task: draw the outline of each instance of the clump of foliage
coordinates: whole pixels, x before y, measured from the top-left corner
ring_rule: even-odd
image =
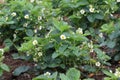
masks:
[[[15,0],[11,0],[6,3],[8,4],[3,4],[0,14],[0,33],[1,33],[0,37],[4,42],[7,48],[13,46],[17,49],[19,53],[28,57],[30,58],[26,60],[28,60],[33,61],[37,63],[37,67],[42,70],[46,70],[48,68],[61,68],[65,70],[69,69],[67,68],[75,67],[82,70],[81,71],[82,75],[85,75],[82,71],[88,73],[94,72],[95,73],[100,70],[104,68],[104,66],[109,65],[110,65],[109,60],[112,60],[111,57],[114,57],[114,60],[118,61],[120,59],[119,56],[119,48],[119,43],[119,30],[120,28],[119,23],[119,19],[116,19],[112,14],[118,9],[116,0],[58,0],[35,0],[37,1],[31,0],[19,0],[13,1]],[[117,52],[115,53],[109,51],[105,51],[103,47],[105,47],[110,50]],[[63,74],[59,75],[62,76],[66,76]],[[57,75],[57,73],[54,74]]]
[[[4,58],[3,53],[4,55],[4,50],[2,49],[0,49],[0,76],[2,76],[3,72],[4,71],[5,71],[9,72],[10,70],[8,66],[2,62]]]

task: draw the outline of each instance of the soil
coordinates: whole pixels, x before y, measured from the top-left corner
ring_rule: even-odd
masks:
[[[31,62],[18,59],[13,59],[11,55],[14,53],[12,52],[7,52],[9,53],[5,53],[4,57],[5,55],[5,59],[2,61],[10,67],[10,72],[4,72],[3,76],[0,78],[0,80],[32,80],[33,76],[34,77],[36,76],[33,74],[27,73],[27,72],[22,74],[18,76],[13,76],[12,72],[18,67],[24,65],[32,67],[34,67],[35,63],[33,63]],[[93,73],[89,74],[90,79],[91,78],[94,78],[96,80],[104,80],[102,79],[106,76],[105,75],[101,73],[97,74],[99,73],[96,74]],[[115,68],[120,66],[120,64],[116,63],[114,64],[110,67],[111,66],[108,67],[107,65],[105,68],[111,69],[113,72]],[[119,65],[114,65],[117,64]]]
[[[10,72],[4,72],[4,73],[1,79],[0,80],[32,80],[32,79],[34,76],[34,74],[26,73],[24,73],[19,76],[13,76],[12,72],[18,67],[21,66],[25,65],[26,66],[34,67],[34,63],[31,62],[18,59],[16,59],[16,60],[12,58],[11,54],[13,53],[11,52],[7,52],[9,53],[5,53],[5,59],[2,61],[10,67]]]

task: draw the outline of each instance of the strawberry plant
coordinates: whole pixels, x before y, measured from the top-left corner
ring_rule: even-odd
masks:
[[[5,4],[0,5],[0,37],[1,41],[6,45],[5,49],[18,51],[18,54],[13,55],[14,57],[17,55],[17,57],[23,55],[25,60],[28,60],[37,64],[36,68],[40,68],[38,70],[56,69],[58,68],[67,71],[68,68],[72,68],[66,74],[61,74],[59,75],[61,80],[73,80],[73,78],[77,80],[80,76],[81,72],[82,79],[86,77],[86,73],[83,72],[87,72],[87,74],[91,73],[96,73],[104,69],[105,66],[109,66],[111,65],[109,61],[118,61],[120,60],[119,47],[119,38],[120,34],[119,29],[120,29],[119,24],[120,20],[115,17],[114,17],[113,13],[119,11],[119,6],[116,0],[58,0],[10,0],[6,0]],[[58,74],[57,72],[52,75],[46,78],[46,76],[42,75],[32,80],[37,80],[42,79],[47,80],[55,80]],[[73,74],[72,71],[76,73],[77,73],[78,76],[70,76]],[[80,72],[75,69],[71,67],[74,67],[81,70]],[[87,79],[84,80],[93,80],[89,78]]]

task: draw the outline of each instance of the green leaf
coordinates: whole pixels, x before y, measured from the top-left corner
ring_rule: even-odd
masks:
[[[89,4],[87,0],[81,0],[76,4],[80,6],[88,5]]]
[[[114,59],[115,61],[119,61],[120,59],[120,54],[116,54],[118,55],[115,55]]]
[[[33,80],[53,80],[53,78],[42,75],[39,76],[32,79]]]
[[[59,73],[56,72],[54,73],[53,74],[49,76],[41,75],[32,79],[33,80],[57,80],[57,74]]]
[[[52,54],[52,58],[54,59],[60,55],[61,54],[59,54],[55,52]]]
[[[57,78],[58,72],[56,72],[52,74],[51,77],[55,79],[52,80],[57,80]]]
[[[106,60],[106,61],[111,59],[109,56],[104,53],[102,52],[104,51],[99,50],[101,49],[96,48],[94,49],[97,54],[97,57],[102,60]]]
[[[104,32],[108,33],[108,34],[112,33],[115,29],[114,24],[114,22],[111,22],[107,24],[103,24],[101,27],[101,31]]]
[[[61,47],[60,45],[59,52],[63,52],[67,49],[68,45],[62,45]]]
[[[3,72],[3,71],[0,67],[0,78],[2,76]]]
[[[26,28],[18,28],[15,30],[17,30],[21,31],[25,29]]]
[[[106,70],[102,70],[103,73],[110,77],[114,77],[116,76],[112,73]]]
[[[90,22],[94,22],[95,21],[95,17],[91,14],[92,15],[88,15],[87,18]]]
[[[14,44],[13,43],[10,39],[7,39],[4,41],[5,45],[5,46],[10,47]]]
[[[107,45],[109,48],[114,48],[116,44],[114,41],[109,41],[108,40]]]
[[[70,68],[67,72],[66,74],[69,79],[72,80],[79,80],[80,76],[80,71],[74,68]]]
[[[94,17],[97,19],[103,19],[105,17],[101,14],[94,14]]]
[[[30,68],[30,66],[28,66],[22,65],[24,66],[20,66],[13,71],[13,75],[15,76],[19,76],[20,74],[25,72],[29,70]]]
[[[13,59],[17,59],[28,60],[30,59],[30,56],[20,55],[17,53],[13,53],[15,54],[12,54]]]
[[[48,67],[53,68],[60,66],[56,63],[52,63],[48,65]]]
[[[14,24],[16,22],[12,21],[8,21],[10,22],[6,22],[5,24]]]
[[[78,34],[74,34],[70,36],[70,38],[76,41],[87,41],[88,40],[85,36]]]
[[[66,75],[62,74],[60,74],[60,79],[63,80],[70,80]],[[73,78],[73,80],[74,80],[74,79]]]
[[[5,64],[1,63],[3,64],[0,64],[1,69],[2,69],[8,72],[10,71],[9,67]]]
[[[73,55],[74,53],[77,57],[80,56],[80,52],[78,47],[74,47],[73,51]]]
[[[97,70],[94,66],[86,65],[84,67],[85,71],[91,72],[95,72]]]
[[[94,80],[96,79],[89,78],[87,79],[82,79],[85,80]]]
[[[105,77],[104,80],[113,80],[109,77]]]
[[[62,32],[66,30],[70,29],[71,25],[70,27],[66,22],[62,21],[58,21],[57,19],[53,19],[53,23],[56,28],[60,31]]]
[[[22,44],[20,48],[18,48],[18,51],[24,52],[30,50],[34,48],[33,43],[32,45],[32,41],[32,40],[25,43]]]
[[[26,35],[32,37],[34,34],[32,30],[30,29],[29,28],[26,32]]]

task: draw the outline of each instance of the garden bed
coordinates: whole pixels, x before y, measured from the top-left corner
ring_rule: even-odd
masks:
[[[5,53],[5,59],[2,61],[10,67],[10,72],[4,72],[3,76],[2,77],[3,79],[2,80],[13,80],[14,79],[14,80],[32,80],[33,77],[34,77],[34,74],[32,74],[32,73],[30,74],[30,73],[24,73],[18,76],[14,76],[12,72],[15,70],[17,67],[25,65],[26,66],[34,67],[34,63],[28,61],[20,60],[20,59],[14,59],[12,58],[12,54],[13,52],[8,52],[8,53]],[[1,80],[1,79],[0,80]]]
[[[23,60],[17,59],[13,59],[12,54],[15,52],[7,52],[9,53],[5,53],[5,59],[2,61],[9,66],[11,71],[9,72],[4,72],[3,76],[0,78],[0,80],[14,80],[12,79],[17,80],[32,80],[32,78],[36,77],[34,73],[35,72],[29,73],[30,72],[25,72],[18,76],[14,76],[12,72],[17,68],[17,67],[22,66],[24,65],[29,66],[33,68],[35,65],[35,63]],[[100,72],[98,73],[94,74],[96,73],[91,73],[87,75],[89,78],[94,78],[96,80],[104,80],[102,79],[106,76],[102,73]],[[105,68],[110,70],[115,71],[116,68],[120,67],[120,62],[115,62],[117,63],[112,63],[111,66],[105,66]]]
[[[4,4],[0,4],[0,46],[0,62],[0,80],[81,80],[118,80],[120,77],[120,48],[119,50],[120,44],[120,17],[119,13],[120,9],[119,10],[120,3],[115,0],[58,0],[5,0]]]

